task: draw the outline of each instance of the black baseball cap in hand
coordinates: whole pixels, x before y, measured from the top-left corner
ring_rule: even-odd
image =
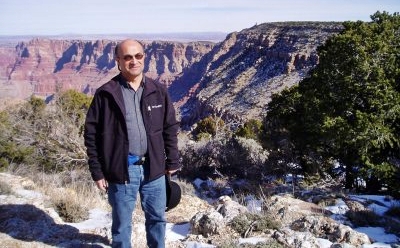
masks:
[[[178,183],[177,183],[171,179],[171,175],[167,174],[169,175],[166,175],[166,194],[167,198],[166,207],[166,212],[176,207],[179,203],[181,199],[181,193],[182,195],[181,189]]]

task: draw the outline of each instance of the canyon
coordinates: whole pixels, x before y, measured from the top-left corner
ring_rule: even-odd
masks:
[[[331,36],[341,31],[342,27],[341,23],[329,22],[283,22],[281,23],[264,23],[236,32],[228,34],[221,41],[209,40],[178,41],[157,39],[152,40],[146,39],[141,40],[145,50],[145,71],[148,76],[158,80],[168,87],[183,124],[189,126],[200,119],[210,115],[218,116],[228,121],[243,122],[249,119],[259,119],[264,115],[272,95],[299,82],[318,62],[317,48]],[[61,39],[38,37],[19,41],[0,42],[0,101],[3,108],[13,103],[26,100],[33,95],[50,102],[56,93],[69,89],[73,89],[91,96],[98,87],[106,82],[118,72],[114,58],[114,47],[123,38],[81,39]]]

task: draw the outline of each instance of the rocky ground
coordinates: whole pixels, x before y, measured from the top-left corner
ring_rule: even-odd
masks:
[[[369,245],[377,241],[367,235],[352,229],[345,219],[339,221],[332,218],[332,213],[325,207],[312,203],[323,196],[325,200],[337,201],[338,195],[321,194],[315,193],[309,197],[309,202],[297,199],[288,194],[272,194],[260,205],[254,206],[254,209],[264,210],[273,219],[279,223],[279,228],[260,231],[256,228],[260,220],[256,220],[242,233],[237,233],[228,225],[237,215],[249,212],[250,207],[245,207],[225,195],[211,204],[193,195],[184,194],[179,205],[167,213],[167,247],[175,248],[182,247],[238,247],[242,244],[262,242],[267,243],[273,243],[282,247],[400,247],[397,242]],[[65,223],[51,206],[48,197],[34,190],[36,184],[28,179],[0,172],[0,183],[9,185],[12,190],[8,192],[0,191],[0,247],[29,247],[33,248],[42,247],[108,247],[110,238],[110,217],[107,211],[96,210],[91,212],[90,220],[80,223]],[[135,247],[145,247],[145,239],[143,222],[144,218],[139,208],[134,217],[135,225],[133,236]],[[350,197],[340,195],[344,203],[343,210],[356,209],[366,209],[365,204]]]

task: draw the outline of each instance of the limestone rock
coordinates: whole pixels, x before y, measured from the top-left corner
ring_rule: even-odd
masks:
[[[207,211],[197,213],[190,221],[191,229],[191,233],[194,234],[200,234],[206,237],[213,235],[219,234],[222,228],[223,229],[225,225],[225,223],[223,217],[220,213],[215,210],[212,209]]]
[[[218,201],[219,203],[216,208],[217,211],[224,217],[224,221],[228,223],[230,221],[237,216],[244,213],[248,212],[248,209],[242,205],[241,205],[235,201],[234,201],[228,196],[221,196]]]

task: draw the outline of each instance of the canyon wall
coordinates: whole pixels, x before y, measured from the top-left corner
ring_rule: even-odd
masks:
[[[212,115],[219,116],[228,121],[243,122],[252,118],[261,118],[265,113],[272,94],[298,83],[318,62],[317,47],[321,45],[331,36],[343,30],[341,23],[327,22],[284,22],[282,23],[264,23],[230,34],[221,42],[198,41],[194,42],[187,42],[152,40],[143,40],[146,55],[145,62],[145,70],[148,76],[158,79],[162,83],[168,86],[183,124],[189,126],[205,116]],[[0,101],[28,99],[32,94],[44,98],[51,97],[55,92],[67,89],[74,89],[92,95],[96,89],[118,73],[114,59],[114,48],[119,40],[70,40],[38,38],[19,42],[13,45],[0,43]]]
[[[19,42],[14,46],[0,46],[0,99],[26,99],[33,95],[47,98],[59,90],[74,89],[92,95],[96,89],[118,73],[114,57],[114,48],[118,41],[102,40],[89,41],[79,40],[54,40],[37,38],[29,41]],[[166,85],[170,85],[177,75],[181,74],[184,69],[189,67],[212,49],[215,43],[210,42],[191,42],[185,43],[165,41],[153,41],[151,42],[143,42],[146,54],[145,63],[145,69],[150,77],[157,78]]]
[[[214,115],[222,118],[226,121],[241,123],[250,119],[260,119],[267,110],[267,105],[271,99],[272,94],[280,92],[284,88],[293,86],[305,77],[310,70],[318,64],[318,57],[317,48],[321,45],[331,36],[341,31],[343,27],[341,23],[311,22],[294,22],[292,23],[268,23],[257,25],[247,29],[229,34],[225,40],[219,43],[199,63],[201,68],[190,68],[183,78],[187,84],[192,85],[191,97],[179,105],[182,117],[183,123],[190,125],[207,116]],[[197,76],[197,72],[202,73]]]

